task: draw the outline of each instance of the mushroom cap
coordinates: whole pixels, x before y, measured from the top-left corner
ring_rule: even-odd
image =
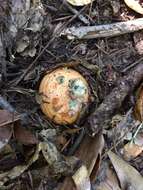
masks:
[[[85,106],[87,106],[89,98],[89,89],[88,85],[86,81],[81,74],[74,70],[69,68],[62,67],[62,68],[55,69],[55,70],[45,75],[41,82],[39,89],[39,93],[41,97],[42,101],[41,102],[41,108],[44,114],[54,122],[58,124],[71,124],[75,122],[80,116],[80,114],[83,110]]]
[[[143,8],[140,2],[140,0],[124,0],[124,1],[128,7],[137,12],[138,13],[143,14]]]

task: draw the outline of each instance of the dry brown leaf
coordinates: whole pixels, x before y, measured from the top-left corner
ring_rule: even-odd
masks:
[[[137,170],[122,159],[118,156],[112,152],[110,151],[108,154],[109,157],[113,165],[119,179],[121,186],[122,189],[124,190],[128,188],[128,186],[129,184],[131,188],[137,190],[143,190],[143,178]]]
[[[135,108],[135,114],[136,118],[140,121],[143,121],[143,84],[142,84],[138,91],[137,100]]]
[[[97,171],[99,168],[101,156],[101,153],[104,146],[104,139],[102,133],[98,134],[93,138],[89,137],[90,136],[85,136],[83,141],[81,144],[81,145],[75,155],[76,157],[82,161],[83,161],[84,165],[86,166],[88,171],[88,175],[90,176],[92,181],[94,181],[95,180]],[[75,186],[72,180],[72,178],[66,178],[62,186],[61,188],[60,186],[60,190],[71,190],[75,189]],[[83,180],[88,178],[83,178],[83,176],[81,176],[81,178],[82,179],[79,179],[81,183],[80,186],[78,183],[78,187],[83,187],[82,183],[83,184],[86,183],[87,185],[87,180],[83,181]],[[73,174],[76,175],[76,174],[77,173]],[[78,177],[80,178],[80,176]],[[84,190],[86,190],[85,188]]]
[[[1,187],[7,182],[10,180],[14,179],[19,176],[33,164],[31,163],[34,163],[37,159],[38,161],[39,155],[40,150],[41,152],[41,147],[39,143],[37,146],[37,148],[34,154],[31,158],[28,163],[24,165],[20,165],[13,168],[9,171],[1,173],[0,176],[0,187]]]
[[[57,150],[52,143],[48,142],[47,143],[43,142],[40,142],[37,146],[36,150],[32,157],[31,157],[27,163],[28,164],[20,165],[15,167],[9,171],[1,173],[0,174],[0,187],[4,185],[4,184],[10,180],[12,180],[19,176],[26,170],[36,161],[38,160],[40,152],[42,151],[43,155],[50,167],[52,167],[54,170],[55,173],[55,169],[59,167],[59,171],[58,169],[57,173],[61,173],[68,169],[66,167],[66,166],[62,159],[61,160],[60,154]],[[60,165],[55,165],[58,163]],[[60,167],[63,166],[63,168]],[[60,164],[61,162],[61,166]]]
[[[99,157],[101,156],[101,153],[104,146],[104,139],[102,134],[100,133],[98,134],[93,138],[92,138],[88,136],[84,137],[84,141],[82,142],[80,147],[76,153],[75,156],[82,160],[84,162],[88,169],[90,175],[93,171],[94,168],[95,170],[95,165],[98,158]]]
[[[141,154],[143,150],[143,146],[140,146],[132,142],[127,143],[124,147],[123,152],[123,154],[125,159],[128,160],[129,160],[136,157]]]
[[[66,1],[75,6],[81,6],[86,5],[93,2],[95,0],[66,0]]]
[[[3,126],[4,126],[11,123],[16,121],[20,119],[20,115],[16,113],[10,113],[9,111],[5,110],[0,110],[0,127]]]
[[[0,150],[8,143],[12,135],[12,129],[10,125],[6,125],[5,127],[0,127]]]
[[[29,145],[36,144],[38,143],[38,139],[36,138],[34,134],[32,134],[32,132],[21,126],[17,123],[14,127],[14,136],[18,142],[19,142],[25,145]]]
[[[91,190],[91,185],[88,171],[86,167],[87,166],[82,165],[76,172],[72,177],[74,181],[74,182],[76,185],[76,190]]]
[[[104,181],[99,184],[99,186],[97,186],[96,190],[121,190],[119,186],[119,183],[116,175],[115,172],[108,167],[106,173],[107,171],[106,176],[106,177]]]
[[[138,13],[143,14],[143,8],[140,2],[140,0],[124,0],[124,1],[128,7],[132,9]]]

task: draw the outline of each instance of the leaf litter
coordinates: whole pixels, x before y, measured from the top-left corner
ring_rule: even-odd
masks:
[[[143,178],[138,171],[122,159],[114,153],[113,152],[109,152],[108,155],[111,161],[116,172],[120,182],[122,190],[123,189],[132,188],[138,190],[142,190],[143,186]]]
[[[141,47],[134,43],[138,42],[142,45],[141,31],[136,37],[136,33],[132,35],[128,34],[121,37],[83,41],[69,41],[60,37],[58,33],[66,26],[79,26],[83,24],[87,26],[107,24],[115,21],[126,21],[140,17],[135,12],[128,9],[125,3],[119,1],[115,2],[110,0],[106,2],[102,0],[100,2],[94,1],[77,1],[77,5],[82,5],[83,7],[76,7],[62,1],[50,1],[40,0],[32,1],[26,0],[24,1],[12,0],[10,1],[0,1],[0,7],[2,19],[0,20],[3,25],[0,40],[0,58],[2,74],[0,74],[0,83],[1,93],[10,103],[10,110],[0,102],[1,109],[6,109],[0,111],[0,163],[6,163],[2,161],[14,160],[15,164],[11,166],[10,162],[6,162],[8,166],[0,168],[0,182],[1,188],[7,188],[10,183],[16,185],[17,178],[19,182],[18,188],[20,189],[23,181],[22,177],[26,174],[31,177],[27,178],[25,183],[32,183],[31,187],[35,189],[34,183],[38,181],[37,186],[38,189],[43,189],[54,190],[53,186],[49,182],[49,178],[52,178],[52,184],[56,184],[55,189],[60,183],[61,190],[71,190],[75,189],[84,190],[91,189],[104,190],[120,190],[135,189],[139,190],[143,188],[141,172],[143,167],[142,162],[142,129],[138,130],[142,117],[142,98],[138,103],[140,107],[135,110],[136,118],[140,121],[136,121],[133,114],[134,104],[133,95],[137,99],[136,93],[130,93],[123,104],[119,102],[123,106],[118,107],[114,113],[114,117],[104,122],[103,133],[99,133],[93,139],[88,132],[89,125],[85,122],[92,111],[99,107],[102,102],[115,86],[118,85],[118,77],[122,77],[131,68],[140,63]],[[58,126],[45,118],[41,113],[34,96],[30,90],[37,91],[39,80],[47,69],[57,68],[59,66],[65,66],[73,68],[77,70],[87,78],[91,88],[90,106],[92,110],[88,109],[82,121],[71,126]],[[42,172],[42,176],[39,181],[34,176],[34,170],[36,174]],[[124,159],[128,160],[128,163],[118,156],[120,153]],[[21,118],[23,113],[27,115],[26,119]],[[25,93],[18,93],[21,89],[25,89]],[[127,81],[125,81],[126,88],[130,88]],[[100,121],[105,119],[100,113]],[[86,123],[85,133],[83,127],[83,123]],[[116,102],[110,100],[110,103],[116,105]],[[108,168],[103,164],[108,162]],[[70,2],[75,5],[75,0]],[[115,154],[108,150],[114,150]],[[48,183],[44,186],[43,181]],[[130,6],[128,1],[124,1]],[[23,157],[21,162],[19,157]],[[110,160],[107,158],[107,152]],[[137,80],[134,78],[133,83]]]

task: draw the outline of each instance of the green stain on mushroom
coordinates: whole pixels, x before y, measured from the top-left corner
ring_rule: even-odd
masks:
[[[72,94],[78,97],[85,96],[83,95],[87,93],[87,88],[85,84],[82,80],[78,79],[73,79],[75,80],[70,80],[69,83],[69,87]]]
[[[65,79],[65,77],[64,76],[60,76],[56,78],[57,82],[60,84],[64,83]]]
[[[69,102],[69,106],[70,110],[74,110],[74,111],[78,109],[78,101],[76,100],[70,100]]]

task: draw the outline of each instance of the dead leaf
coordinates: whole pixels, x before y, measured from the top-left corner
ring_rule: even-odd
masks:
[[[20,125],[21,124],[16,123],[14,127],[14,136],[18,142],[19,142],[25,145],[29,145],[36,144],[38,143],[38,139],[36,138],[34,134],[31,134],[33,133]]]
[[[123,190],[128,188],[129,183],[132,188],[133,189],[138,190],[142,190],[143,188],[143,178],[137,170],[122,159],[118,156],[112,152],[110,151],[108,154],[109,157],[113,165],[119,179],[121,186],[121,187]]]
[[[19,176],[33,164],[39,157],[40,151],[42,151],[44,157],[48,163],[50,167],[52,167],[54,170],[55,173],[57,168],[58,169],[57,173],[64,172],[68,169],[67,168],[66,165],[61,158],[60,154],[57,150],[52,143],[48,142],[47,143],[43,142],[40,142],[37,146],[36,150],[32,157],[29,159],[28,163],[23,165],[17,166],[10,170],[11,171],[1,173],[0,176],[0,187],[4,185],[7,181],[14,179]],[[71,169],[69,168],[68,168],[69,170]],[[59,168],[62,167],[64,168]]]
[[[43,155],[45,159],[50,166],[51,168],[52,166],[52,172],[55,174],[69,173],[68,172],[70,173],[70,170],[72,166],[71,167],[67,165],[68,159],[67,162],[63,159],[61,155],[58,151],[55,145],[49,141],[48,143],[43,142],[41,143],[40,144]]]
[[[101,157],[101,153],[103,149],[104,145],[104,139],[102,134],[100,133],[98,134],[93,138],[89,137],[88,136],[84,137],[84,141],[82,143],[80,147],[76,153],[75,156],[79,158],[79,159],[83,161],[87,167],[89,172],[89,174],[91,174],[95,168],[96,161],[98,161],[101,159],[97,160],[99,156],[100,157]],[[95,174],[97,172],[96,170]]]
[[[129,160],[136,157],[141,154],[143,150],[143,146],[140,146],[132,142],[127,143],[124,147],[123,152],[123,154],[125,159],[128,160]]]
[[[83,141],[80,146],[78,150],[74,155],[84,163],[82,164],[86,166],[88,171],[88,175],[90,176],[92,181],[94,181],[96,177],[96,174],[99,168],[101,159],[101,153],[104,146],[104,139],[102,133],[98,133],[94,138],[88,137],[90,136],[85,136]],[[59,188],[62,190],[73,190],[75,187],[74,182],[73,184],[72,178],[68,178],[70,177],[66,178],[62,186],[62,187]],[[81,181],[81,186],[82,188],[83,186],[82,184],[87,183],[86,179],[88,178],[83,178],[81,174],[81,179],[78,180]],[[76,171],[75,174],[73,175],[76,175]],[[82,180],[85,179],[85,181]]]
[[[16,121],[20,119],[20,115],[16,113],[10,113],[9,111],[5,110],[0,110],[0,127],[3,126],[4,126],[11,123]]]
[[[68,0],[66,1],[75,6],[81,6],[86,5],[93,2],[95,0]]]
[[[138,13],[143,14],[143,8],[140,2],[142,1],[138,0],[124,0],[124,1],[128,7],[132,9]]]
[[[10,170],[11,171],[0,173],[0,187],[4,185],[4,184],[10,180],[14,179],[19,176],[26,170],[35,162],[38,160],[40,152],[42,151],[43,155],[46,160],[48,164],[52,170],[54,174],[61,174],[65,172],[68,173],[72,172],[69,170],[73,167],[72,166],[68,166],[68,162],[64,161],[60,154],[57,150],[55,146],[50,142],[41,142],[37,145],[35,153],[33,155],[26,164],[17,166]]]
[[[74,182],[76,185],[76,189],[79,190],[91,190],[91,185],[88,171],[86,167],[87,166],[82,165],[76,172],[72,177],[74,181]]]
[[[1,187],[7,182],[10,180],[14,179],[19,176],[33,164],[31,163],[34,163],[37,159],[38,161],[39,156],[39,152],[41,151],[40,143],[39,145],[38,143],[37,148],[34,154],[31,158],[27,164],[14,167],[14,168],[9,171],[1,173],[0,176],[0,187]]]
[[[5,127],[0,127],[0,150],[8,143],[12,135],[12,129],[10,125],[6,125]]]
[[[106,171],[106,176],[105,180],[100,183],[99,186],[97,186],[96,190],[121,190],[119,186],[119,183],[116,175],[114,171],[108,167]]]

